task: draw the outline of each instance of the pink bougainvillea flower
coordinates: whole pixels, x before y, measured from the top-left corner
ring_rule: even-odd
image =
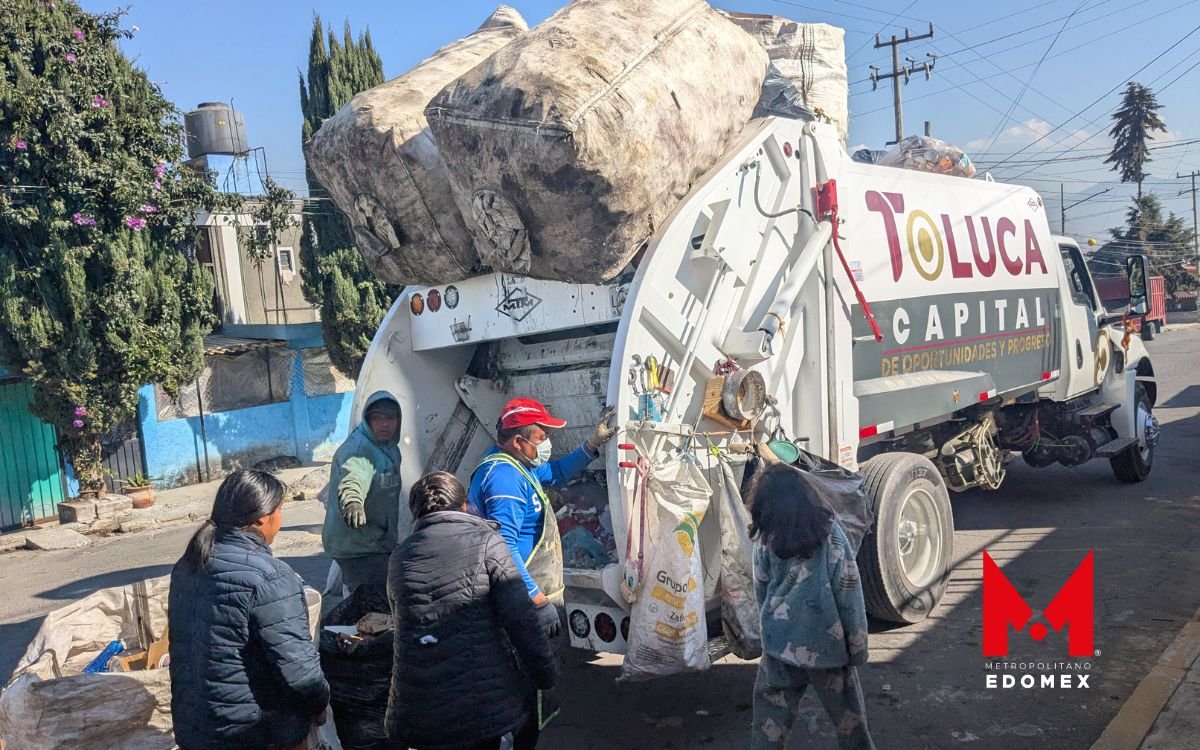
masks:
[[[156,179],[153,185],[155,191],[160,191],[162,188],[162,179]]]
[[[69,63],[75,63],[78,58],[74,53],[65,53],[64,59]]]
[[[85,37],[84,32],[79,28],[75,28],[73,31],[74,38],[78,41],[83,41]]]
[[[167,167],[165,162],[160,161],[155,167],[154,169],[156,176],[160,178],[164,176],[166,172]]]
[[[97,222],[94,218],[85,214],[77,212],[72,216],[72,220],[76,225],[83,226],[95,226]]]
[[[143,214],[154,214],[158,212],[158,208],[155,204],[145,203],[138,206],[138,211]]]
[[[17,150],[25,150],[29,147],[25,140],[17,140],[14,145]]]
[[[143,218],[135,216],[126,216],[123,223],[129,228],[135,231],[140,231],[146,227],[146,222]]]
[[[106,108],[110,106],[110,102],[105,98],[99,95],[95,95],[93,99],[91,104],[92,108],[99,109]]]
[[[83,417],[87,415],[87,411],[86,407],[82,406],[76,406],[74,409],[74,416],[79,417]]]
[[[84,421],[81,419],[75,419],[72,424],[76,429],[80,429],[84,427]]]

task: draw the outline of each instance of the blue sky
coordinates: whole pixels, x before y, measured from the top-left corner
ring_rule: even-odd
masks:
[[[873,93],[868,77],[871,63],[890,70],[890,53],[873,48],[874,34],[923,33],[931,20],[937,28],[933,40],[906,45],[903,53],[922,60],[928,52],[940,55],[930,82],[916,76],[904,91],[906,132],[916,134],[929,119],[935,135],[965,148],[982,167],[993,167],[996,177],[1030,184],[1044,194],[1053,226],[1057,230],[1059,181],[1064,182],[1068,205],[1106,188],[1112,190],[1068,211],[1068,233],[1081,237],[1100,237],[1106,228],[1119,224],[1134,188],[1122,185],[1100,162],[1110,141],[1105,134],[1125,81],[1133,79],[1157,89],[1168,134],[1159,137],[1149,182],[1171,209],[1191,217],[1190,195],[1176,195],[1188,184],[1173,177],[1200,167],[1200,132],[1196,82],[1200,81],[1200,0],[1016,0],[988,3],[941,0],[850,1],[718,0],[715,5],[729,10],[775,14],[806,22],[823,21],[845,29],[851,97],[850,144],[882,148],[893,132],[890,87],[883,85]],[[251,145],[265,147],[270,174],[287,187],[303,190],[297,71],[305,66],[313,11],[339,27],[347,18],[356,31],[369,26],[389,78],[399,75],[440,46],[472,31],[497,5],[477,0],[430,2],[363,0],[216,0],[186,5],[175,0],[134,0],[125,25],[140,27],[125,48],[182,110],[204,101],[229,100],[245,116]],[[534,26],[563,5],[564,0],[514,0],[510,3]],[[110,10],[119,4],[111,0],[82,0],[88,11]]]

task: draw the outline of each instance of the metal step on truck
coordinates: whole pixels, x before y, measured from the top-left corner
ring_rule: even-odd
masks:
[[[684,451],[715,451],[736,457],[757,441],[783,439],[862,475],[876,523],[858,553],[869,611],[880,619],[910,624],[926,617],[943,596],[951,566],[954,520],[948,491],[999,488],[1015,455],[1034,467],[1107,459],[1120,481],[1139,482],[1151,472],[1157,435],[1154,370],[1140,340],[1124,333],[1121,316],[1105,312],[1076,243],[1051,235],[1040,196],[1027,187],[857,163],[850,159],[832,126],[771,117],[752,122],[736,145],[702,178],[620,276],[604,285],[580,285],[495,274],[404,290],[377,332],[358,381],[356,415],[366,394],[388,389],[405,405],[401,445],[405,487],[429,470],[449,470],[465,481],[491,442],[500,405],[515,394],[537,397],[570,423],[555,446],[568,450],[583,440],[603,404],[616,406],[621,432],[581,482],[568,488],[559,520],[584,525],[609,538],[608,554],[584,564],[568,556],[566,602],[573,646],[621,654],[627,647],[629,609],[617,589],[635,511],[639,472],[627,446],[652,465]],[[715,607],[721,545],[717,514],[709,513],[697,529],[709,607]],[[1145,259],[1132,258],[1132,313],[1146,309]]]

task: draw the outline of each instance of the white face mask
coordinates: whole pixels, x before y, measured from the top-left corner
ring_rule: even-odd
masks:
[[[536,467],[541,466],[550,460],[552,452],[552,445],[551,440],[548,435],[545,440],[539,444],[535,445],[537,453],[536,457],[530,460],[531,466]]]

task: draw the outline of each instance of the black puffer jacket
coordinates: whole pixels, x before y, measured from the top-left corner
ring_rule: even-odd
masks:
[[[386,723],[389,737],[423,749],[438,750],[484,741],[517,729],[528,719],[534,687],[550,688],[557,677],[551,649],[506,545],[491,523],[463,512],[437,512],[417,520],[412,535],[397,547],[389,562],[388,595],[396,618],[394,662]]]
[[[272,744],[290,747],[305,739],[313,721],[328,704],[329,690],[309,628],[301,580],[289,566],[273,557],[269,547],[259,535],[240,531],[218,532],[209,570],[194,574],[179,562],[172,571],[169,604],[172,710],[176,742],[182,750],[204,750],[221,748],[260,749]]]

